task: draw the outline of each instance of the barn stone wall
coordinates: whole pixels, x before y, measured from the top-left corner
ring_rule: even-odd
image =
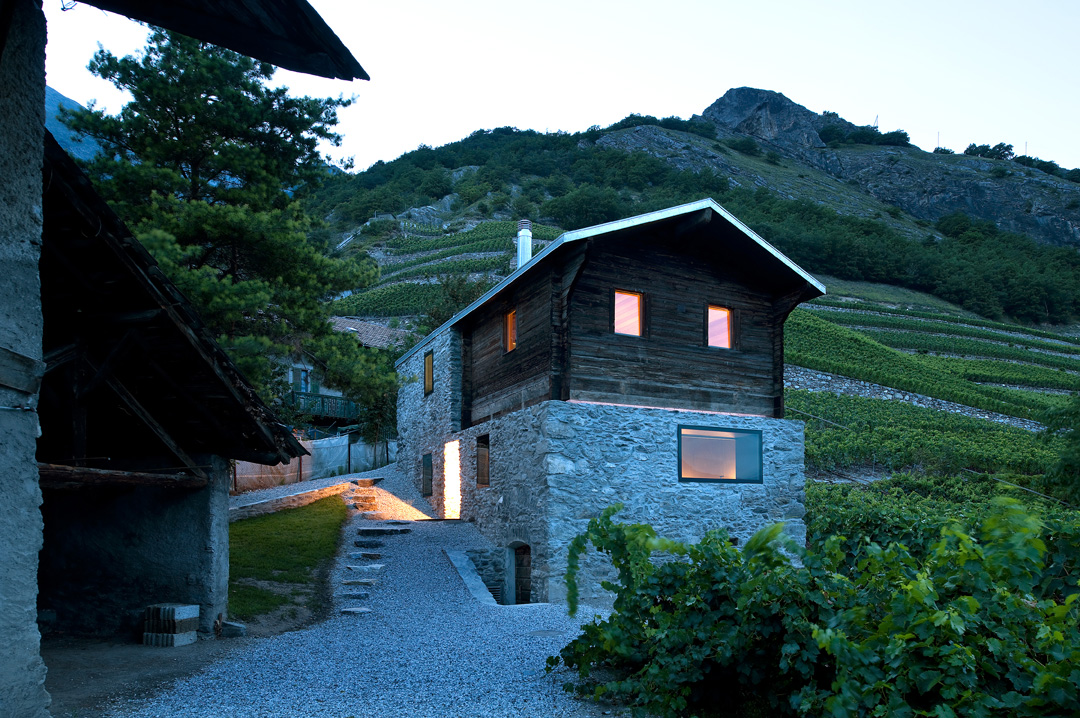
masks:
[[[0,306],[4,307],[0,327],[0,354],[15,355],[41,360],[42,322],[38,268],[42,226],[42,172],[45,82],[44,71],[45,20],[38,3],[16,2],[0,61],[0,115],[4,119],[0,139],[0,264],[5,268],[0,277]],[[36,406],[37,395],[0,385],[0,486],[0,714],[32,718],[47,717],[50,698],[44,688],[45,666],[39,655],[39,633],[36,621],[37,563],[42,541],[41,497],[35,455],[39,426],[36,412],[17,409]]]

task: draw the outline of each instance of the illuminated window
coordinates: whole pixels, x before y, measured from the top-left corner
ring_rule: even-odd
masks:
[[[516,310],[512,310],[505,315],[504,326],[504,347],[507,352],[514,350],[517,345],[517,333]]]
[[[614,333],[636,336],[642,336],[642,294],[620,290],[614,290]]]
[[[422,485],[421,490],[422,496],[431,496],[433,492],[432,485],[433,469],[432,458],[432,454],[424,454],[422,458]]]
[[[679,481],[705,482],[763,483],[762,457],[762,437],[760,431],[752,430],[723,429],[689,426],[678,426],[679,450]]]
[[[433,392],[433,351],[427,351],[424,356],[424,392],[425,396]]]
[[[489,435],[482,435],[477,437],[476,442],[476,463],[477,467],[476,476],[476,482],[478,486],[490,486],[489,459],[490,444]]]
[[[709,305],[707,309],[707,347],[731,348],[731,313],[730,309]]]

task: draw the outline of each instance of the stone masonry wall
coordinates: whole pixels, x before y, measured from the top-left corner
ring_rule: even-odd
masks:
[[[42,226],[42,171],[45,88],[44,65],[45,21],[38,2],[16,2],[0,62],[0,112],[4,124],[0,136],[0,264],[5,268],[0,279],[0,350],[40,360],[42,349],[42,319],[38,268]],[[27,718],[47,718],[50,699],[44,688],[45,666],[39,654],[39,633],[36,621],[38,551],[42,544],[41,498],[35,455],[39,424],[35,411],[37,396],[0,385],[0,477],[0,715]]]
[[[422,472],[422,455],[431,452],[433,459],[433,496],[428,498],[439,517],[443,516],[442,495],[442,466],[444,445],[450,433],[460,429],[461,371],[461,347],[460,334],[451,328],[438,336],[426,347],[418,351],[397,369],[402,384],[398,394],[398,464],[403,473],[420,489]],[[433,351],[433,391],[425,397],[423,384],[424,356],[428,350]]]
[[[547,511],[548,497],[546,477],[544,473],[546,446],[543,439],[541,421],[545,406],[555,402],[547,402],[472,427],[446,438],[460,440],[461,472],[461,518],[476,523],[479,530],[502,551],[527,544],[531,551],[531,602],[544,602],[548,600],[549,582],[562,580],[562,574],[553,573],[549,548]],[[489,486],[478,486],[476,482],[476,438],[483,435],[489,436]],[[504,570],[503,596],[513,596],[513,588]],[[504,569],[509,558],[504,556]]]
[[[585,530],[590,519],[612,503],[624,503],[618,520],[652,525],[661,536],[694,543],[711,529],[724,528],[741,545],[758,530],[771,523],[784,523],[786,531],[798,542],[805,545],[803,449],[803,422],[758,417],[567,402],[547,402],[539,419],[544,447],[544,468],[547,474],[550,574],[560,576],[565,572],[567,551],[571,539]],[[762,430],[763,484],[680,483],[678,479],[677,425]],[[599,580],[609,575],[608,567],[591,560],[582,563],[581,601],[589,603],[607,604],[611,595],[599,587]],[[565,585],[560,581],[550,581],[548,601],[565,601]]]
[[[802,422],[710,413],[552,401],[440,438],[461,440],[462,519],[474,521],[480,531],[502,549],[528,543],[533,555],[532,595],[534,601],[565,601],[564,578],[569,541],[587,528],[588,521],[612,503],[624,503],[619,520],[651,524],[662,536],[693,543],[711,529],[724,527],[741,545],[761,527],[782,522],[795,541],[805,544]],[[763,431],[763,484],[679,483],[678,478],[677,425],[682,424]],[[581,599],[588,604],[609,605],[612,596],[598,586],[601,580],[615,577],[609,563],[590,550],[582,560]],[[476,436],[490,436],[490,487],[476,486]]]
[[[55,618],[54,628],[73,633],[109,635],[137,631],[144,607],[152,603],[171,602],[200,605],[199,631],[210,634],[218,614],[227,612],[228,572],[228,493],[231,475],[227,461],[219,457],[196,456],[198,463],[208,465],[209,486],[194,490],[147,487],[75,491],[59,490],[47,492],[43,509],[45,520],[44,543],[39,574],[42,608]]]

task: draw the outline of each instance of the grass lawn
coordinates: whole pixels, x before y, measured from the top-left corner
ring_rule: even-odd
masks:
[[[303,507],[238,521],[230,524],[230,565],[229,614],[235,618],[246,620],[281,609],[302,607],[316,614],[321,609],[323,594],[320,584],[320,576],[336,553],[347,511],[341,496],[330,496]]]

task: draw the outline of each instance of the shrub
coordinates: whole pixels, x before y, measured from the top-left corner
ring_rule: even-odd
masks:
[[[748,156],[759,156],[762,154],[759,146],[752,138],[746,137],[739,137],[735,138],[730,138],[724,142],[728,147]]]
[[[949,154],[947,155],[955,154],[954,150],[943,147],[935,147],[933,151],[934,154]]]
[[[1041,524],[1012,501],[997,501],[973,532],[960,523],[946,521],[926,556],[915,556],[903,544],[861,544],[858,564],[849,565],[839,536],[804,551],[784,539],[781,524],[762,529],[739,552],[723,530],[709,532],[701,542],[689,546],[659,538],[650,526],[613,522],[616,505],[590,521],[587,531],[571,542],[567,578],[571,612],[575,611],[578,558],[589,543],[610,557],[619,579],[605,586],[617,593],[611,617],[585,625],[583,633],[548,662],[549,671],[561,662],[588,680],[594,667],[604,665],[616,671],[615,679],[566,688],[627,700],[663,716],[709,713],[745,716],[747,708],[772,715],[835,715],[1035,716],[1075,714],[1080,708],[1076,676],[1080,670],[1080,596],[1071,585],[1058,597],[1040,597],[1039,584],[1048,557]],[[656,551],[677,559],[657,564],[650,560]],[[793,565],[784,551],[799,555],[802,566]]]

